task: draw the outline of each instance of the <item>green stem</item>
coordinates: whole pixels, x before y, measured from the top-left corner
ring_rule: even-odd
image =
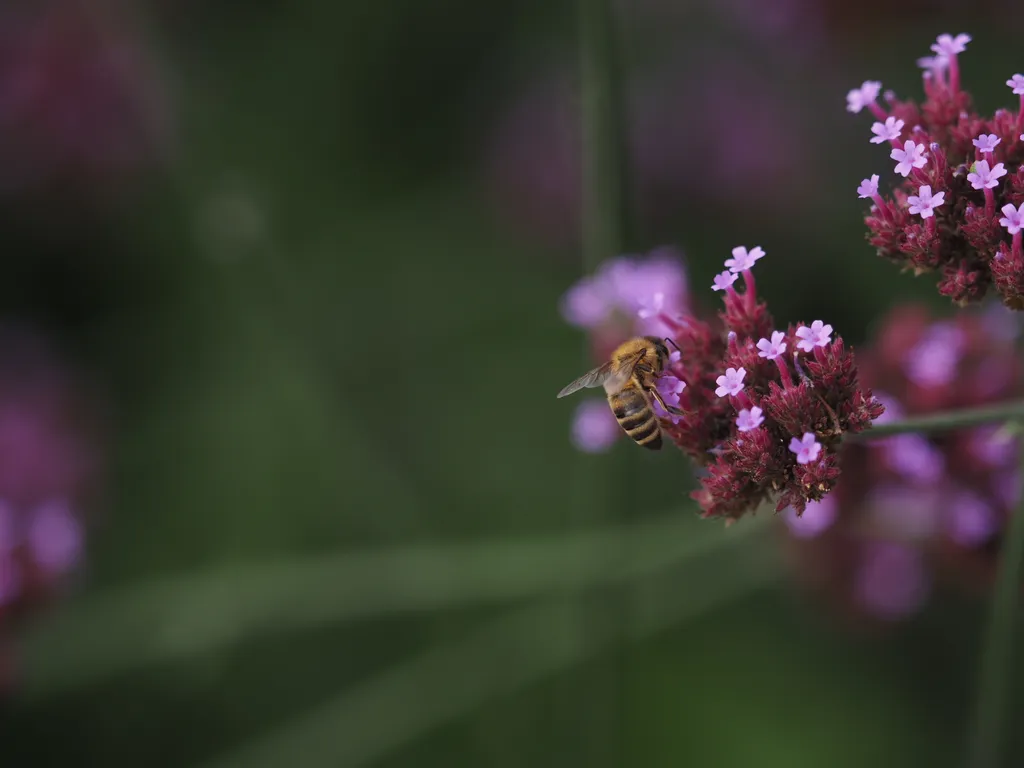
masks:
[[[1021,570],[1024,559],[1024,501],[1010,520],[1009,529],[1004,539],[995,593],[992,602],[988,628],[982,653],[974,717],[969,744],[968,768],[994,768],[1001,764],[1000,753],[1004,742],[1009,700],[1009,690],[1016,612],[1021,582]]]
[[[848,436],[850,440],[867,441],[892,435],[921,432],[926,433],[935,433],[999,422],[1005,422],[1024,419],[1024,401],[1014,401],[994,405],[942,412],[875,426],[865,432]]]
[[[582,173],[582,240],[584,271],[591,271],[602,261],[622,251],[626,221],[623,188],[623,146],[620,86],[616,71],[615,41],[612,13],[608,0],[578,0],[580,58]]]

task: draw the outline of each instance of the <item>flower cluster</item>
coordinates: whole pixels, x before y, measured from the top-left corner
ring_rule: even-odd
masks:
[[[668,307],[664,300],[656,316],[650,314],[658,296],[668,294],[658,281],[648,286],[651,298],[634,297],[638,320],[657,321],[679,348],[657,386],[668,404],[681,410],[683,414],[669,414],[657,407],[665,434],[704,469],[700,489],[693,494],[706,516],[734,520],[771,499],[780,511],[790,506],[801,511],[808,502],[823,499],[833,488],[839,475],[837,453],[842,435],[863,431],[884,411],[883,405],[860,386],[853,355],[829,325],[819,320],[778,330],[765,304],[757,299],[753,268],[765,254],[761,248],[736,247],[725,264],[726,270],[716,276],[711,289],[723,293],[724,308],[712,323]],[[587,278],[569,290],[562,307],[571,307],[609,272],[608,266],[594,278]],[[613,433],[610,417],[606,431],[576,428],[577,442],[583,434],[599,443]],[[587,406],[588,419],[595,419],[598,408]],[[741,277],[744,288],[742,294],[734,287]],[[608,344],[597,345],[607,358]]]
[[[881,83],[869,80],[847,94],[847,110],[857,113],[867,109],[877,119],[871,128],[873,143],[888,144],[898,182],[890,197],[880,194],[878,174],[863,180],[857,190],[859,197],[873,201],[866,219],[869,241],[880,255],[915,273],[937,272],[939,292],[961,305],[980,300],[993,288],[1007,307],[1024,310],[1024,255],[1021,241],[1024,212],[1024,75],[1014,74],[1005,83],[1020,100],[1019,108],[996,110],[992,116],[980,116],[974,109],[971,95],[961,88],[958,55],[964,52],[971,38],[967,34],[941,35],[931,47],[934,55],[918,60],[923,72],[925,100],[920,104],[900,100],[887,90],[880,105]]]
[[[957,578],[987,582],[1006,522],[1017,504],[1020,491],[1017,438],[998,426],[985,426],[939,435],[905,434],[842,447],[843,484],[832,495],[807,507],[799,518],[793,510],[784,513],[796,557],[808,580],[839,598],[841,604],[859,614],[894,620],[916,611],[928,597],[935,568]],[[960,314],[953,320],[932,321],[920,307],[901,307],[887,315],[873,347],[858,355],[862,376],[886,407],[885,420],[1001,401],[1021,394],[1024,369],[1014,347],[1018,329],[1014,314],[995,306],[996,312]]]

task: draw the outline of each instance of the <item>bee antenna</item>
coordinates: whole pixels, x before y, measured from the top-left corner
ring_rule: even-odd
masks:
[[[680,348],[674,340],[668,337],[665,337],[665,341],[671,343],[681,354],[681,350]]]

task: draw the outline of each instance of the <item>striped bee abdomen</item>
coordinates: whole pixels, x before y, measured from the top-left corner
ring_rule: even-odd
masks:
[[[609,404],[619,424],[631,439],[640,445],[649,449],[658,450],[662,445],[661,430],[657,419],[645,396],[639,389],[630,387],[609,396]]]

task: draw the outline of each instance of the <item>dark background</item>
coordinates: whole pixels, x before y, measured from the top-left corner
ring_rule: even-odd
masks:
[[[86,561],[58,598],[3,620],[13,678],[0,720],[3,765],[660,766],[694,764],[762,766],[958,765],[964,743],[985,606],[945,595],[909,622],[867,631],[846,626],[787,571],[773,520],[744,521],[731,529],[695,518],[690,464],[672,451],[650,456],[621,443],[605,456],[577,455],[567,437],[574,405],[552,396],[589,363],[556,304],[579,274],[576,9],[570,2],[159,2],[81,6],[61,0],[5,8],[0,30],[54,12],[73,30],[51,51],[53,104],[75,104],[74,120],[56,108],[0,133],[1,166],[25,170],[0,186],[0,312],[50,338],[94,386],[105,425],[103,491],[89,518]],[[891,162],[868,141],[870,118],[845,112],[845,92],[867,78],[918,97],[917,59],[940,32],[974,34],[961,71],[983,110],[1014,103],[1003,81],[1024,63],[1007,4],[754,2],[702,3],[637,0],[616,3],[630,133],[630,253],[672,243],[684,251],[696,300],[710,306],[709,282],[734,244],[764,245],[757,286],[782,321],[825,317],[854,346],[870,337],[873,320],[894,301],[920,297],[949,312],[932,287],[878,261],[864,240],[857,182]],[[140,54],[126,82],[81,83],[82,63],[109,45],[129,45]],[[645,524],[638,539],[616,527]]]

